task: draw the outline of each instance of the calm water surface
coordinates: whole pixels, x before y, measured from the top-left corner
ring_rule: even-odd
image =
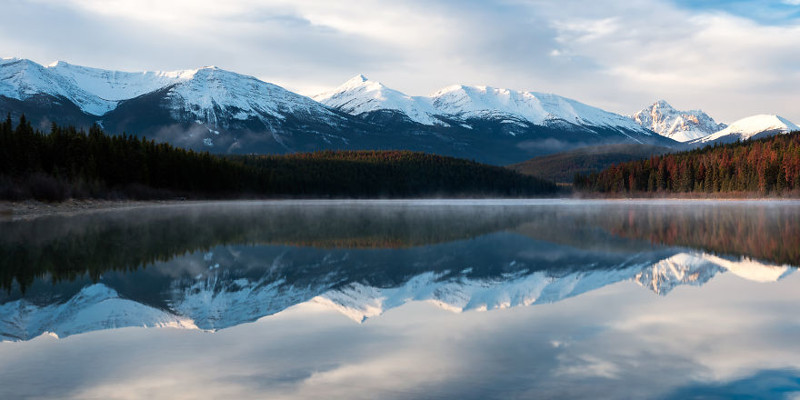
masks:
[[[286,202],[244,202],[160,206],[0,223],[0,398],[346,398],[384,399],[427,398],[800,398],[800,273],[800,202],[621,201],[440,201]]]

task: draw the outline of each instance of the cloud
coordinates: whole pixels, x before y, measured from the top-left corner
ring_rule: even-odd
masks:
[[[334,87],[359,72],[409,94],[426,94],[452,83],[478,84],[557,93],[620,113],[631,113],[662,97],[680,108],[701,108],[725,123],[755,113],[776,113],[800,122],[796,90],[800,85],[800,27],[796,0],[753,2],[633,0],[622,3],[613,0],[550,2],[533,0],[455,1],[400,0],[392,2],[357,0],[348,3],[305,0],[168,1],[98,0],[23,0],[4,5],[7,23],[0,27],[0,46],[12,56],[31,58],[45,64],[57,59],[100,67],[126,70],[179,69],[213,65],[251,75],[309,95]]]

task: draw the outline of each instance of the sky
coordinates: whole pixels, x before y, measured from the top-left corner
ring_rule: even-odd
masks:
[[[720,122],[728,123],[756,113],[778,114],[800,124],[800,0],[631,0],[621,1],[599,0],[390,0],[315,1],[305,0],[7,0],[1,6],[5,18],[0,27],[0,56],[27,58],[45,65],[57,60],[94,67],[129,71],[190,69],[210,65],[253,76],[308,96],[331,89],[359,73],[410,95],[425,95],[450,84],[481,85],[559,94],[618,113],[630,114],[662,98],[680,110],[703,109]]]

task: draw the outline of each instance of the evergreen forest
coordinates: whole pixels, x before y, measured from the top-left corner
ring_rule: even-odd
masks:
[[[48,133],[33,128],[23,115],[15,126],[9,115],[0,126],[0,199],[13,200],[36,199],[46,201],[61,201],[69,198],[140,199],[200,198],[205,199],[256,198],[396,198],[445,196],[450,197],[516,197],[554,194],[558,189],[555,184],[538,178],[525,176],[507,169],[455,158],[408,151],[330,151],[285,155],[218,156],[175,147],[171,145],[129,135],[109,135],[96,125],[85,131],[53,124]]]
[[[800,131],[762,139],[711,146],[679,153],[652,156],[648,159],[619,163],[599,172],[586,175],[575,175],[574,188],[581,191],[609,193],[703,193],[708,194],[723,193],[727,194],[736,193],[767,195],[794,195],[800,192]]]

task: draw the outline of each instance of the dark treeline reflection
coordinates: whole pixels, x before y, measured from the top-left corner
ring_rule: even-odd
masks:
[[[9,289],[15,280],[23,291],[37,278],[48,276],[55,282],[74,279],[87,274],[95,281],[106,271],[127,271],[195,251],[206,251],[218,245],[287,245],[332,248],[398,248],[427,245],[469,238],[514,227],[526,216],[536,218],[519,208],[499,207],[446,207],[387,207],[376,205],[355,204],[326,207],[302,205],[257,205],[245,203],[228,203],[197,206],[148,208],[100,213],[85,216],[40,218],[32,221],[0,222],[0,273],[3,288]]]
[[[686,247],[725,256],[743,256],[777,264],[800,265],[800,206],[796,203],[698,202],[686,204],[654,202],[650,204],[608,204],[604,206],[572,209],[563,208],[535,221],[522,223],[518,231],[531,237],[581,248],[602,246],[608,250],[612,242],[597,240],[598,230],[619,238],[617,249],[628,249],[634,244],[630,240],[644,241],[657,245]],[[546,229],[547,226],[558,226],[558,229]]]
[[[800,209],[795,205],[781,205],[726,203],[693,203],[689,205],[598,203],[589,206],[557,203],[532,205],[463,205],[451,207],[442,202],[436,203],[369,202],[328,204],[312,203],[229,203],[141,208],[69,217],[49,217],[26,221],[8,221],[0,223],[0,275],[3,289],[10,290],[17,283],[23,293],[36,279],[45,278],[58,282],[87,276],[95,281],[107,271],[129,271],[198,251],[206,251],[220,245],[284,245],[323,248],[375,249],[415,247],[462,240],[502,231],[528,236],[538,241],[597,251],[634,253],[651,249],[653,245],[682,246],[724,255],[746,256],[776,263],[800,265]]]
[[[599,226],[620,237],[647,240],[656,244],[672,246],[685,246],[723,255],[744,256],[779,264],[800,265],[800,207],[750,205],[738,205],[734,203],[683,209],[678,212],[672,212],[673,207],[659,208],[655,207],[641,208],[632,208],[617,216],[605,214],[598,214],[596,219]]]

